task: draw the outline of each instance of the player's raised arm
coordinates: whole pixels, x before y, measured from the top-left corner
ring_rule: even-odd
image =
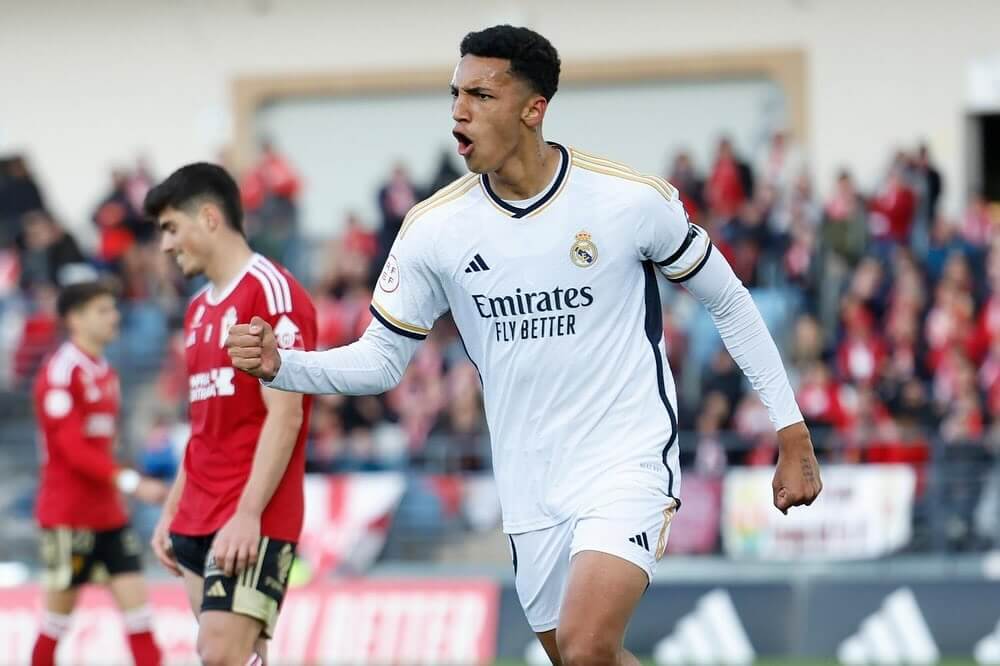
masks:
[[[778,433],[779,455],[773,483],[774,505],[783,512],[794,506],[811,504],[821,491],[822,484],[809,433],[797,404],[778,350],[749,292],[739,280],[726,260],[713,246],[707,232],[689,222],[678,198],[667,199],[651,194],[639,228],[641,255],[655,263],[669,281],[682,284],[701,301],[710,313],[727,349],[760,396]]]
[[[226,344],[234,367],[262,379],[268,388],[307,394],[329,394],[362,395],[378,394],[389,390],[398,384],[420,341],[398,336],[377,321],[373,321],[360,339],[352,344],[324,351],[298,351],[277,349],[273,332],[268,324],[255,318],[250,323],[232,326]]]
[[[447,300],[432,268],[433,242],[404,223],[378,281],[370,308],[374,319],[360,339],[352,344],[324,351],[299,351],[279,349],[273,329],[262,319],[256,316],[248,323],[231,327],[226,344],[233,366],[263,380],[267,387],[296,393],[363,395],[384,393],[398,384],[420,341],[427,336],[433,323],[447,308]]]

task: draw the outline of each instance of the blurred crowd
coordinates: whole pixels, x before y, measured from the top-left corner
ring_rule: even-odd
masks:
[[[697,164],[687,152],[675,155],[663,174],[680,192],[692,221],[704,227],[754,296],[776,338],[823,462],[904,462],[916,466],[921,493],[928,483],[927,464],[935,455],[963,466],[990,468],[1000,456],[1000,212],[973,192],[956,218],[943,212],[940,201],[947,186],[923,144],[894,153],[878,183],[859,184],[847,168],[838,174],[824,201],[815,192],[804,153],[780,131],[755,155],[740,155],[729,140],[720,139],[710,164]],[[22,392],[59,335],[54,313],[54,289],[86,265],[119,281],[124,315],[122,338],[111,353],[135,388],[135,449],[148,468],[169,477],[182,442],[186,390],[179,327],[186,299],[199,285],[185,282],[157,249],[156,228],[140,214],[142,198],[156,179],[145,160],[115,171],[92,213],[93,232],[84,246],[52,215],[25,159],[15,156],[0,162],[0,362],[6,373],[0,380],[10,393]],[[444,319],[418,351],[400,386],[382,397],[319,397],[312,416],[308,463],[313,471],[420,469],[441,473],[489,469],[489,447],[477,377],[450,320]],[[256,250],[283,263],[307,283],[318,307],[320,347],[344,345],[358,338],[368,324],[372,285],[405,214],[414,204],[460,174],[445,156],[432,182],[416,183],[402,164],[393,166],[377,192],[378,220],[348,214],[335,238],[303,239],[298,223],[301,180],[291,162],[272,144],[263,141],[256,164],[240,175],[250,242]],[[730,465],[772,464],[776,454],[774,433],[764,408],[711,331],[710,320],[684,291],[665,285],[664,327],[671,365],[678,380],[684,466],[703,476],[719,476]]]

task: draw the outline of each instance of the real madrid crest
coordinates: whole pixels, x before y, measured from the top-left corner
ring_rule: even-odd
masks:
[[[596,246],[592,240],[591,234],[585,231],[582,231],[576,234],[575,240],[570,249],[570,260],[577,266],[581,268],[587,268],[595,264],[598,258],[598,251]]]

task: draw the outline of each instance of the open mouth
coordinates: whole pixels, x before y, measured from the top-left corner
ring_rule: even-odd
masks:
[[[458,154],[463,157],[468,157],[472,152],[474,145],[472,140],[463,133],[456,130],[457,131],[453,131],[453,135],[458,142]]]

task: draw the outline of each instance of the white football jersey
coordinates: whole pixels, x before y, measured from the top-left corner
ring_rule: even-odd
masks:
[[[505,532],[516,533],[545,528],[569,518],[585,497],[632,482],[676,499],[680,490],[675,387],[666,356],[656,269],[678,283],[699,272],[713,250],[705,231],[689,223],[676,190],[662,179],[642,175],[620,164],[555,144],[562,154],[561,168],[547,191],[523,209],[502,200],[492,192],[487,177],[470,173],[415,207],[403,223],[373,297],[372,312],[382,324],[406,338],[423,339],[437,318],[450,309],[467,351],[481,377]]]

